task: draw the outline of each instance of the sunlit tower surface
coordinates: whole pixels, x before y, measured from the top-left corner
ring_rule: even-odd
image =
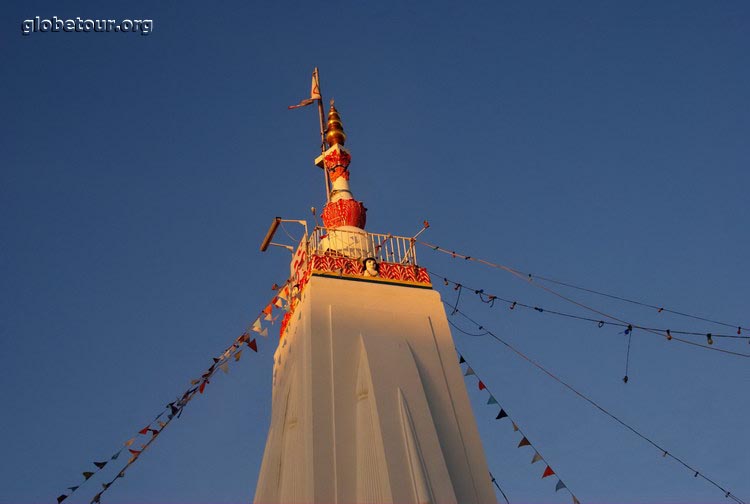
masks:
[[[350,153],[344,148],[346,137],[339,115],[332,102],[325,127],[324,152],[315,161],[326,175],[327,202],[321,214],[324,225],[305,235],[293,255],[290,280],[279,295],[288,299],[288,310],[281,323],[279,344],[274,356],[271,422],[254,499],[255,504],[287,503],[389,503],[480,504],[497,503],[440,294],[433,290],[428,272],[417,264],[414,238],[365,232],[367,208],[353,197],[349,184]],[[275,221],[262,247],[267,247],[279,220]]]

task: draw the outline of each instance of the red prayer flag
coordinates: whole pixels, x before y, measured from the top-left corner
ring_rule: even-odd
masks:
[[[255,337],[254,339],[247,343],[247,344],[251,349],[257,353],[258,351],[257,343]]]
[[[199,388],[199,393],[203,393],[207,383],[209,382],[207,381],[203,381],[205,382],[202,382]]]
[[[134,455],[136,455],[136,456],[140,454],[142,450],[137,450],[129,449],[129,452]]]
[[[145,427],[139,431],[139,434],[144,435],[148,432],[149,428],[149,426],[147,426]]]
[[[480,391],[486,389],[486,387],[484,383],[480,380],[478,383],[478,387]]]
[[[542,479],[549,476],[554,475],[555,473],[550,466],[547,466],[542,476]]]

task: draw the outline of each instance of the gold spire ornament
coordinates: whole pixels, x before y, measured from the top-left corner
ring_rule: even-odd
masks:
[[[342,146],[345,144],[346,138],[340,116],[334,105],[334,100],[332,99],[330,103],[330,108],[328,114],[326,133],[325,137],[327,144],[331,147],[338,144]]]

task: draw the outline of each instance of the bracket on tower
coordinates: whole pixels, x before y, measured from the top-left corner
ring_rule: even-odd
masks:
[[[287,249],[291,252],[294,252],[294,246],[276,243],[271,241],[281,223],[285,222],[301,224],[305,228],[305,239],[307,239],[308,231],[307,222],[303,220],[295,220],[283,219],[280,217],[275,217],[271,224],[267,233],[260,247],[260,251],[265,252],[269,246],[275,246]]]

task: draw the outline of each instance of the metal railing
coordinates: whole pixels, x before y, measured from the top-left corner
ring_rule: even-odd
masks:
[[[310,236],[308,243],[308,250],[310,254],[325,255],[336,255],[359,259],[370,257],[374,258],[380,262],[386,262],[402,264],[417,265],[415,239],[408,237],[394,236],[390,234],[369,233],[364,231],[353,231],[316,227]]]

